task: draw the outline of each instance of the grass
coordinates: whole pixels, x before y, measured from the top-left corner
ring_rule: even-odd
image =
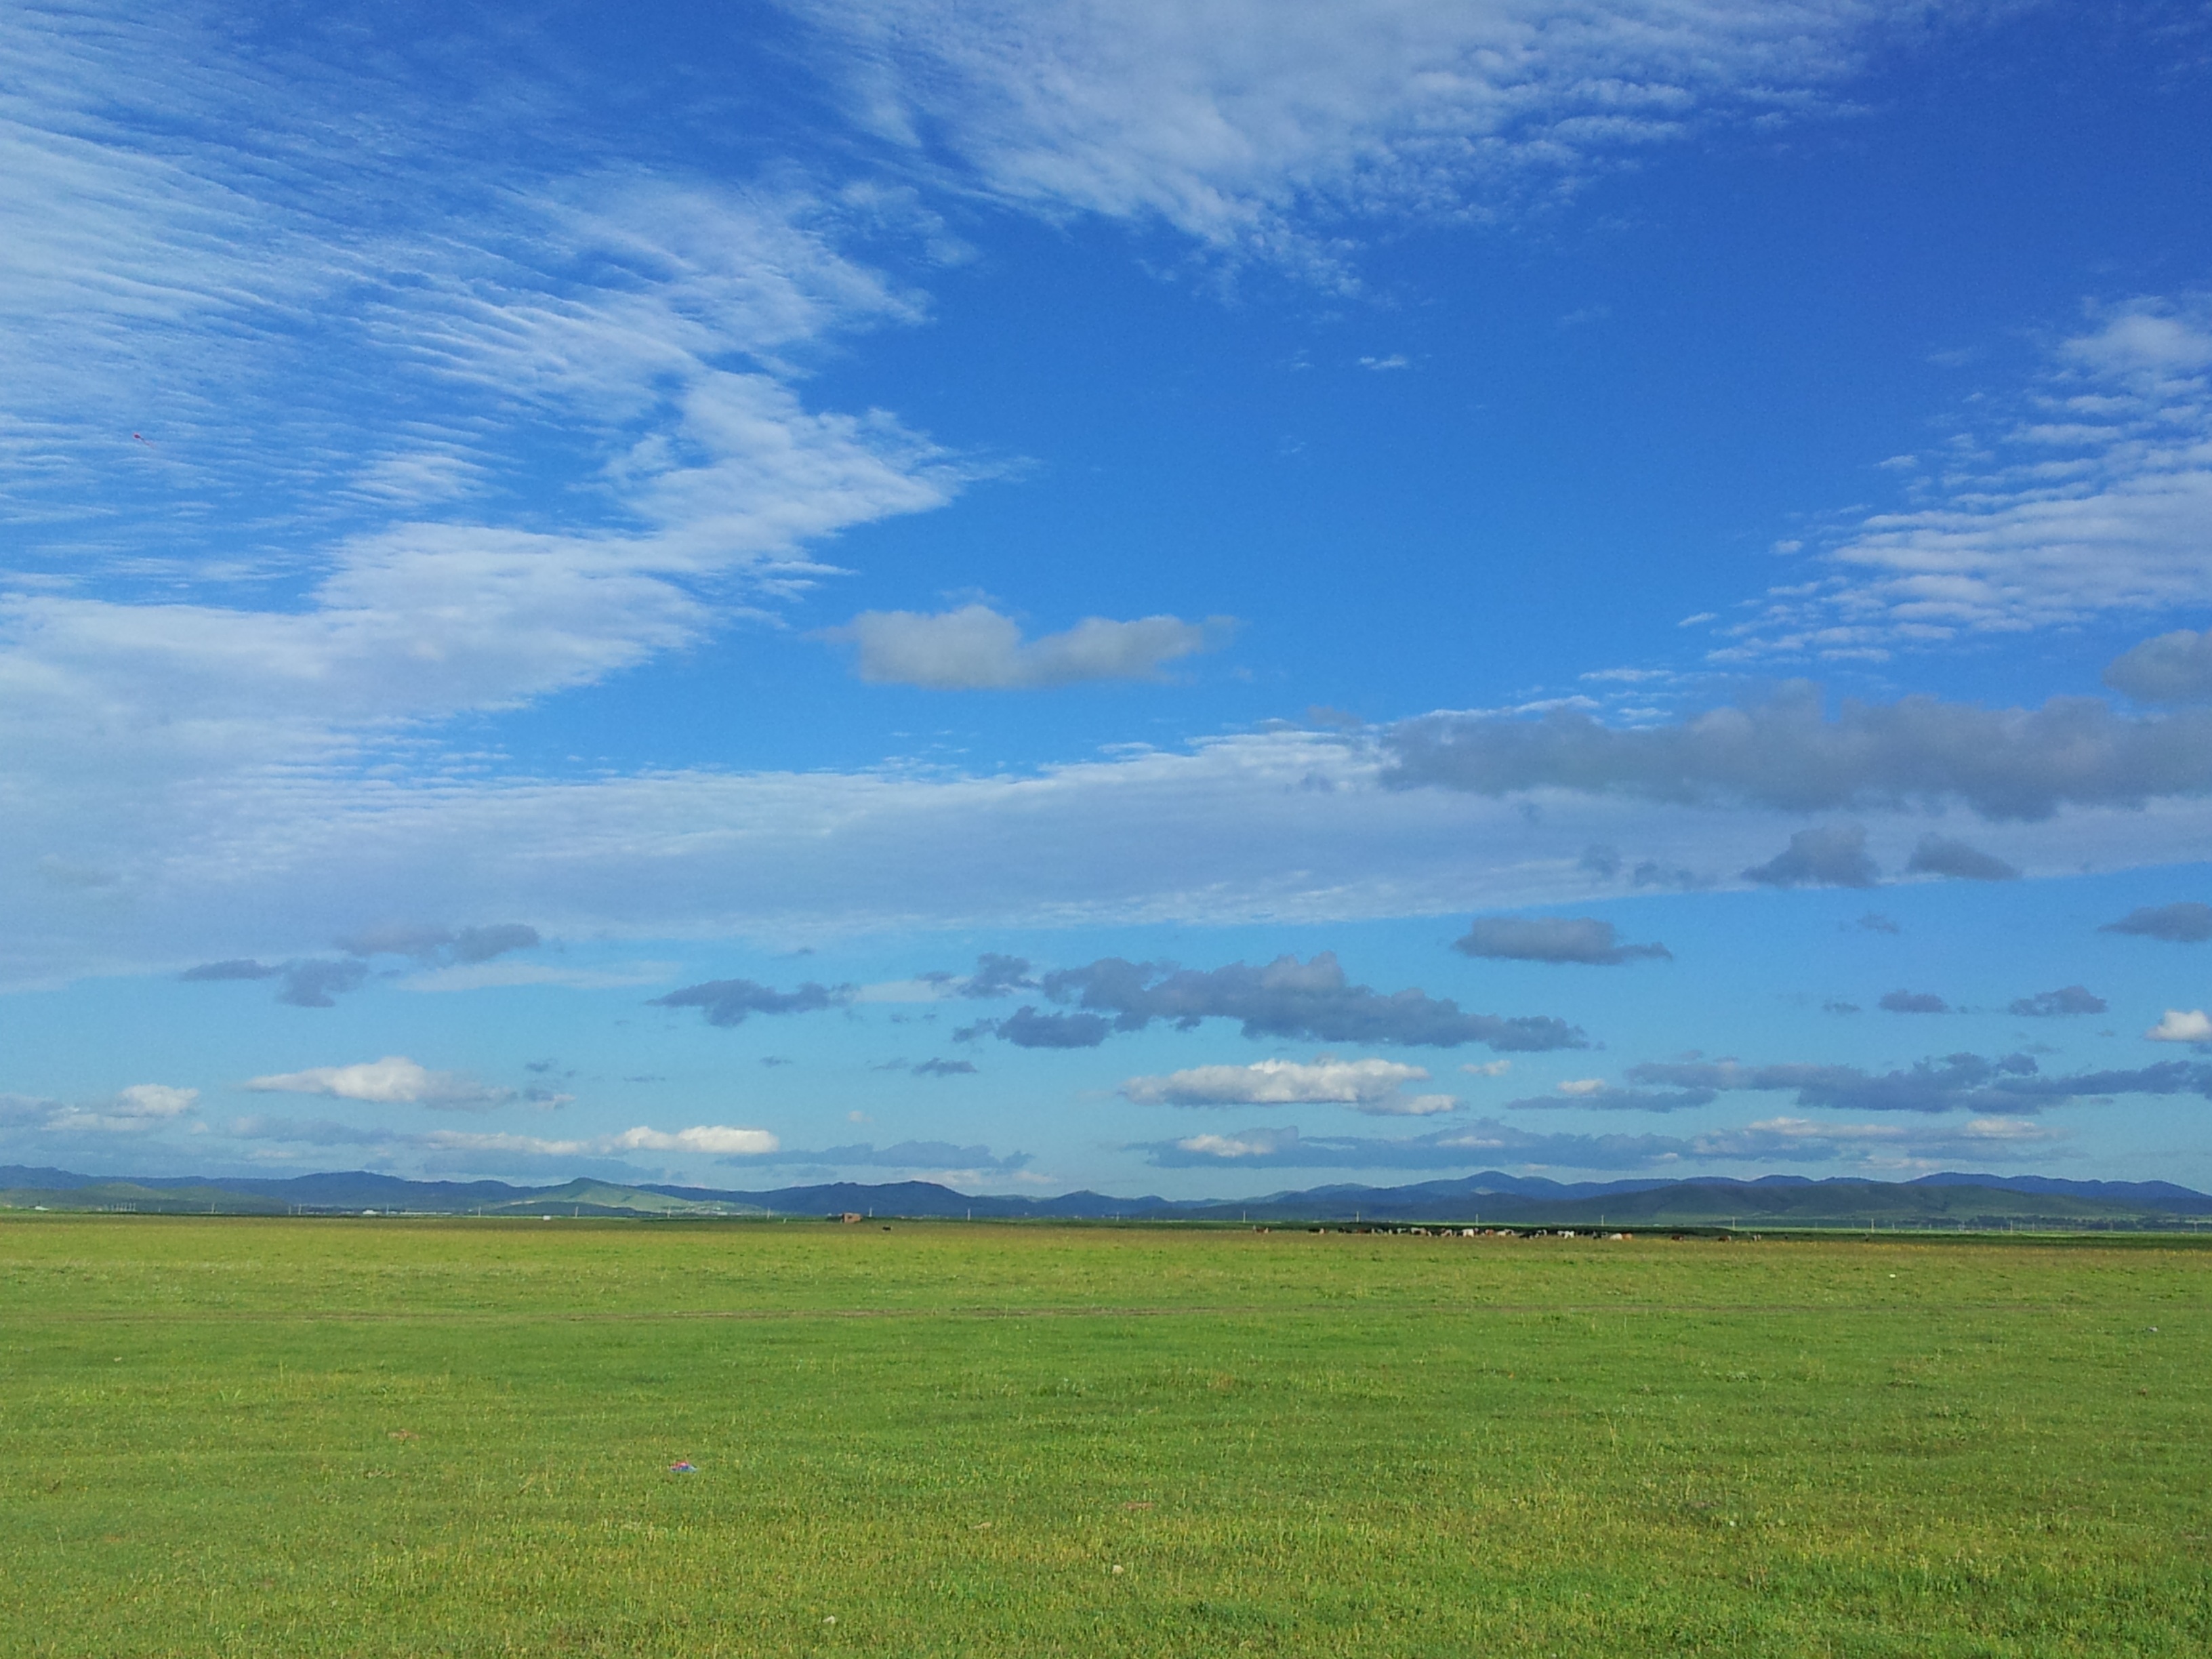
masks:
[[[2192,1655],[2212,1651],[2211,1253],[2183,1243],[1512,1241],[1069,1228],[21,1216],[0,1219],[0,1650],[10,1655],[838,1654],[902,1655]]]

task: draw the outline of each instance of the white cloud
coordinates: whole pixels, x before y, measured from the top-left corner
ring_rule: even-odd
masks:
[[[1342,1103],[1388,1113],[1406,1084],[1429,1080],[1430,1072],[1415,1066],[1376,1059],[1342,1060],[1325,1056],[1310,1064],[1270,1059],[1246,1065],[1218,1065],[1188,1068],[1164,1075],[1129,1078],[1121,1091],[1132,1102],[1190,1106],[1296,1103]],[[1426,1106],[1423,1111],[1450,1109],[1450,1096],[1423,1097],[1449,1103],[1443,1107]]]
[[[1919,488],[1919,503],[1862,519],[1836,532],[1820,557],[1827,574],[1772,592],[1750,618],[1721,631],[1732,641],[1712,654],[1718,662],[1780,657],[1871,658],[1974,635],[2011,635],[2126,612],[2149,617],[2212,602],[2212,295],[2172,299],[2144,298],[2098,310],[2087,331],[2058,343],[2039,381],[2017,403],[2002,430],[1960,434],[1954,456]]]
[[[1054,216],[1074,211],[1166,222],[1209,247],[1324,262],[1310,222],[1395,211],[1449,216],[1493,208],[1522,187],[1553,185],[1726,116],[1805,111],[1823,87],[1850,70],[1886,20],[1921,14],[1883,0],[1614,0],[1565,10],[1547,0],[785,0],[855,49],[847,82],[859,118],[899,143],[948,147],[986,191]]]
[[[666,1133],[641,1126],[607,1138],[602,1144],[609,1151],[636,1151],[687,1152],[715,1156],[753,1156],[774,1153],[781,1148],[777,1136],[764,1130],[703,1124]]]
[[[1593,1096],[1603,1093],[1608,1086],[1605,1080],[1601,1079],[1581,1079],[1561,1081],[1556,1087],[1561,1094],[1575,1097]]]
[[[1295,1129],[1284,1133],[1256,1129],[1233,1137],[1206,1133],[1180,1139],[1174,1143],[1182,1152],[1201,1157],[1225,1159],[1262,1158],[1276,1152],[1285,1140],[1297,1140]]]
[[[641,1125],[619,1133],[590,1137],[550,1138],[511,1133],[445,1130],[404,1131],[380,1126],[368,1128],[324,1121],[305,1122],[282,1119],[243,1118],[231,1123],[231,1133],[246,1139],[298,1145],[376,1146],[446,1154],[474,1154],[493,1158],[610,1158],[638,1151],[687,1152],[719,1158],[764,1156],[780,1151],[778,1138],[768,1131],[717,1125],[698,1125],[665,1132]]]
[[[126,1085],[105,1101],[70,1103],[0,1095],[0,1129],[28,1129],[58,1133],[137,1133],[176,1125],[192,1113],[200,1094],[197,1089],[155,1084]]]
[[[702,769],[578,781],[450,773],[405,764],[364,783],[352,758],[151,788],[135,810],[100,793],[81,815],[62,811],[71,795],[24,796],[0,821],[0,984],[21,986],[94,972],[169,971],[193,962],[322,946],[392,915],[527,915],[550,937],[640,941],[748,938],[772,945],[905,929],[1326,921],[1585,902],[1590,884],[1577,850],[1597,842],[1622,847],[1626,860],[1724,875],[1769,855],[1791,819],[1761,811],[1600,796],[1540,786],[1507,796],[1378,787],[1388,760],[1364,738],[1276,730],[994,776],[947,775],[902,766],[852,773],[726,773]],[[2063,807],[2047,819],[1974,826],[1975,842],[2033,876],[2196,861],[2212,833],[2212,801],[2156,798],[2142,806]],[[114,903],[37,878],[36,851],[58,844],[85,851],[120,872]],[[1858,812],[1876,862],[1896,868],[1938,819],[1887,807]],[[268,937],[270,915],[297,931],[291,939]]]
[[[245,1086],[257,1091],[320,1095],[374,1104],[416,1104],[432,1107],[481,1110],[520,1099],[516,1090],[489,1086],[459,1074],[429,1071],[405,1056],[387,1056],[378,1060],[252,1078]]]
[[[1485,1062],[1469,1062],[1462,1064],[1459,1069],[1468,1074],[1484,1077],[1496,1077],[1504,1075],[1511,1070],[1512,1062],[1509,1060],[1501,1059]]]
[[[2212,1043],[2212,1017],[2201,1010],[2173,1010],[2168,1009],[2157,1024],[2144,1033],[2146,1037],[2153,1041],[2197,1043]]]
[[[813,410],[799,392],[807,356],[835,334],[919,317],[921,302],[840,250],[853,234],[893,229],[883,202],[644,175],[547,134],[533,167],[455,168],[452,156],[483,153],[506,95],[440,106],[380,78],[371,53],[336,70],[302,52],[276,73],[190,12],[94,7],[83,13],[13,12],[0,33],[0,464],[9,465],[9,581],[0,588],[0,766],[14,784],[0,866],[46,859],[55,886],[125,892],[129,874],[80,850],[86,830],[136,812],[181,825],[212,802],[355,775],[385,761],[410,726],[588,684],[769,608],[827,572],[813,550],[843,529],[945,502],[970,472],[889,415]],[[544,513],[548,475],[562,480],[553,527]]]
[[[199,1095],[199,1090],[154,1084],[132,1085],[120,1090],[106,1110],[114,1116],[153,1119],[171,1119],[191,1111]]]
[[[1024,642],[1018,623],[981,604],[971,604],[949,612],[871,611],[862,613],[843,628],[826,631],[823,637],[855,645],[859,678],[872,684],[903,684],[939,690],[1036,688],[1102,680],[1157,678],[1164,664],[1203,650],[1208,644],[1208,628],[1164,615],[1123,622],[1089,617],[1067,630]]]
[[[1358,1104],[1355,1109],[1369,1115],[1419,1117],[1451,1113],[1461,1109],[1462,1103],[1457,1097],[1448,1094],[1431,1093],[1419,1095],[1393,1095]]]

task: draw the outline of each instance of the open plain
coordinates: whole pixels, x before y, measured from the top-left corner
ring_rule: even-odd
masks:
[[[2186,1240],[1496,1238],[998,1225],[15,1216],[0,1222],[0,1651],[27,1655],[834,1654],[908,1655],[2193,1655],[2212,1650],[2212,1254]]]

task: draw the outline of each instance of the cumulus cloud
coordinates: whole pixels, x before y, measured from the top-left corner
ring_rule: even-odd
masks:
[[[2017,1017],[2045,1018],[2105,1013],[2108,1007],[2106,1001],[2078,983],[2014,1000],[2008,1005],[2007,1012]]]
[[[1209,644],[1208,628],[1164,615],[1123,622],[1089,617],[1066,631],[1024,642],[1018,623],[981,604],[973,604],[939,615],[893,611],[864,612],[842,629],[828,630],[822,637],[854,645],[859,678],[872,684],[901,684],[939,690],[1045,688],[1090,681],[1154,679],[1165,664],[1204,650]],[[1218,635],[1227,624],[1218,618],[1212,627]]]
[[[1269,1059],[1247,1065],[1218,1065],[1189,1068],[1165,1075],[1129,1078],[1121,1092],[1133,1102],[1188,1107],[1302,1103],[1343,1103],[1370,1115],[1429,1115],[1456,1109],[1460,1102],[1446,1093],[1406,1094],[1407,1085],[1428,1081],[1431,1073],[1419,1066],[1375,1059],[1342,1060],[1324,1055],[1310,1064]]]
[[[2130,720],[2095,697],[2054,697],[2039,709],[1982,708],[1917,695],[1885,705],[1845,700],[1829,719],[1818,685],[1799,680],[1761,703],[1711,710],[1674,725],[1608,727],[1582,710],[1556,707],[1534,718],[1454,712],[1422,716],[1390,727],[1382,739],[1389,761],[1382,781],[1402,788],[1431,785],[1492,795],[1549,787],[1671,802],[1737,804],[1797,811],[1961,800],[1989,819],[2042,819],[2064,804],[2136,805],[2154,798],[2212,792],[2212,712]]]
[[[489,1109],[521,1098],[517,1090],[488,1085],[458,1073],[434,1072],[404,1056],[393,1055],[372,1061],[252,1078],[245,1086],[257,1091],[319,1095],[374,1104],[414,1104],[445,1109]]]
[[[1615,965],[1639,959],[1673,958],[1664,944],[1624,945],[1616,941],[1613,924],[1596,918],[1490,916],[1475,918],[1468,933],[1454,942],[1454,949],[1472,957],[1546,963]]]
[[[967,1028],[968,1036],[988,1031],[1023,1047],[1085,1048],[1097,1046],[1110,1032],[1141,1030],[1157,1018],[1190,1030],[1212,1017],[1239,1021],[1245,1037],[1269,1036],[1335,1042],[1452,1047],[1477,1042],[1501,1050],[1532,1051],[1587,1046],[1580,1030],[1557,1018],[1465,1013],[1450,1000],[1431,999],[1416,988],[1385,994],[1349,981],[1334,952],[1323,951],[1305,963],[1287,954],[1261,967],[1237,962],[1214,970],[1183,969],[1172,963],[1104,958],[1086,966],[1047,973],[1040,981],[1046,996],[1078,1012],[1043,1014],[1027,1006],[1009,1019]]]
[[[2184,630],[2164,634],[2138,645],[2108,664],[2103,677],[2106,684],[2141,702],[2179,704],[2212,702],[2212,629],[2203,633]]]
[[[1936,994],[1897,989],[1887,993],[1880,998],[1877,1006],[1887,1012],[1915,1014],[1942,1014],[1952,1012],[1946,1000]]]
[[[709,1025],[735,1027],[754,1014],[775,1015],[817,1012],[850,1004],[857,994],[857,988],[850,985],[827,987],[809,981],[790,992],[782,992],[749,980],[737,979],[702,982],[650,1000],[650,1006],[700,1008]]]
[[[1797,1063],[1747,1065],[1734,1060],[1641,1063],[1626,1073],[1632,1082],[1722,1091],[1794,1091],[1798,1107],[1826,1109],[1935,1114],[1953,1111],[2027,1115],[2076,1102],[2129,1095],[2166,1097],[2193,1093],[2212,1100],[2212,1066],[2172,1061],[2145,1067],[2044,1077],[2033,1057],[2021,1053],[1994,1059],[1963,1053],[1918,1061],[1910,1068],[1876,1074],[1850,1066]]]
[[[2212,1043],[2212,1018],[2202,1010],[2169,1010],[2166,1011],[2159,1023],[2143,1034],[2152,1041],[2201,1044]]]
[[[2099,931],[2154,938],[2173,942],[2197,943],[2212,939],[2212,907],[2198,902],[2182,901],[2159,906],[2138,908],[2120,920],[2103,926]]]
[[[1745,869],[1744,878],[1762,884],[1778,886],[1820,884],[1863,888],[1876,884],[1878,869],[1866,851],[1866,831],[1862,825],[1815,827],[1794,833],[1787,848],[1765,863]]]
[[[2003,881],[2019,879],[2022,872],[2014,866],[1959,840],[1931,834],[1922,836],[1905,866],[1906,873],[1924,873],[1954,878],[1984,881]]]

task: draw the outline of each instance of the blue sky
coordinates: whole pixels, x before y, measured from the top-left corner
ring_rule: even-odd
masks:
[[[0,1160],[106,1171],[637,1177],[751,1188],[830,1176],[1194,1195],[1465,1173],[1905,1175],[1960,1167],[2212,1183],[2212,21],[2201,6],[1824,3],[793,3],[719,8],[16,8],[0,40]]]

